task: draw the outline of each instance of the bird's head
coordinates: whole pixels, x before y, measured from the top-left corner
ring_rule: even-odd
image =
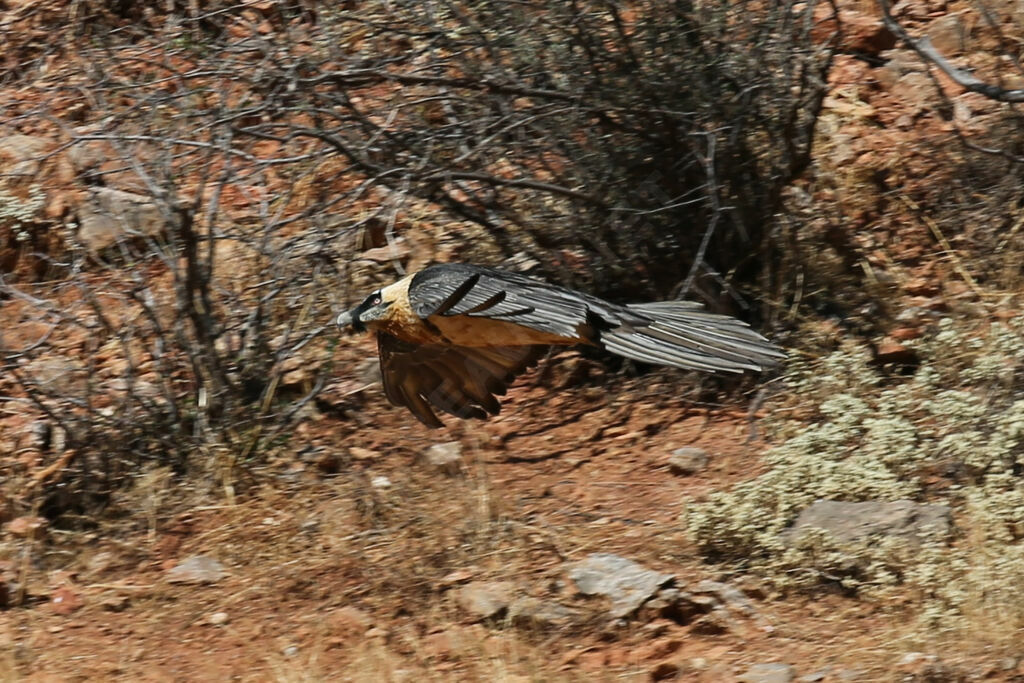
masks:
[[[341,313],[336,320],[336,324],[341,328],[350,327],[357,332],[364,332],[366,328],[366,323],[378,320],[385,316],[387,309],[394,301],[386,301],[381,290],[377,290],[366,298],[363,302],[351,310]]]

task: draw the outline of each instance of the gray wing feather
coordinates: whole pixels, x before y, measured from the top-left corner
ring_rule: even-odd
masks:
[[[650,304],[632,304],[628,306],[630,310],[648,318],[650,322],[641,327],[630,330],[618,329],[603,333],[600,339],[607,349],[624,356],[645,362],[655,362],[688,369],[739,372],[743,370],[760,370],[777,364],[786,357],[776,346],[738,319],[706,312],[692,302],[657,302]]]
[[[770,342],[737,319],[704,311],[701,305],[693,302],[671,301],[622,306],[585,294],[512,273],[461,264],[446,264],[425,269],[413,278],[409,292],[414,311],[421,317],[432,315],[480,317],[501,320],[564,337],[568,340],[588,342],[628,358],[645,362],[698,370],[738,372],[745,370],[760,370],[778,363],[786,356]]]
[[[513,273],[459,264],[447,264],[427,268],[416,275],[410,284],[409,297],[414,312],[423,319],[431,315],[482,317],[510,322],[571,339],[590,339],[593,335],[590,325],[598,315],[609,324],[619,324],[626,309],[613,306],[597,298]]]

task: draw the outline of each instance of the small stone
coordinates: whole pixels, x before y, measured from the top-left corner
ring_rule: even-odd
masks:
[[[294,657],[298,655],[300,651],[299,647],[295,645],[289,645],[282,650],[282,654],[286,657]]]
[[[99,604],[104,610],[117,613],[122,612],[130,606],[130,601],[127,596],[115,594],[108,594],[99,601]]]
[[[737,679],[743,683],[791,683],[795,678],[796,673],[793,667],[787,664],[781,663],[761,663],[753,665],[742,675]]]
[[[14,519],[7,523],[6,527],[8,532],[13,536],[21,538],[35,538],[41,536],[45,530],[48,522],[45,518],[36,516],[22,516]]]
[[[708,454],[705,450],[695,447],[685,447],[674,450],[668,461],[669,470],[674,474],[684,476],[692,475],[707,468],[710,459]]]
[[[482,619],[488,619],[502,616],[507,610],[514,592],[514,585],[509,582],[473,582],[459,588],[456,595],[456,601],[460,608],[472,615]]]
[[[169,569],[164,575],[169,583],[196,584],[204,584],[215,583],[223,579],[228,575],[222,564],[215,559],[207,556],[197,555],[189,558]]]
[[[82,607],[82,600],[79,594],[67,586],[58,588],[51,594],[50,605],[53,612],[64,616],[68,615]]]
[[[226,625],[229,621],[229,615],[225,612],[215,612],[209,616],[208,620],[211,625],[216,626],[221,626]]]
[[[349,448],[349,453],[352,458],[356,460],[367,461],[380,459],[383,455],[378,451],[353,446]]]
[[[609,614],[614,618],[621,618],[629,616],[636,612],[642,604],[657,594],[660,588],[674,581],[674,576],[653,571],[626,558],[607,553],[596,553],[575,564],[569,572],[569,577],[576,585],[579,591],[586,595],[600,595],[609,598],[612,604]]]
[[[386,476],[380,475],[372,478],[370,484],[375,488],[389,488],[392,484],[391,480]]]
[[[458,442],[449,442],[430,446],[424,454],[424,461],[428,467],[447,476],[453,476],[459,474],[462,468],[463,459],[462,454],[462,445]]]

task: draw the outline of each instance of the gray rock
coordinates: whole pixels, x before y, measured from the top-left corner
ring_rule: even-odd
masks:
[[[753,616],[758,613],[753,604],[743,591],[727,583],[705,580],[689,588],[692,593],[714,596],[725,608],[736,610],[748,616]]]
[[[695,447],[684,447],[676,450],[672,453],[668,460],[668,465],[670,470],[673,474],[685,476],[691,475],[706,469],[710,459],[708,454],[705,450]]]
[[[428,467],[445,475],[453,476],[461,472],[463,460],[461,443],[457,442],[449,442],[430,446],[424,454],[423,459]]]
[[[948,538],[951,527],[951,510],[947,505],[921,504],[906,500],[887,502],[876,501],[852,502],[820,500],[802,511],[790,529],[784,532],[782,536],[784,542],[791,545],[797,541],[801,534],[810,529],[822,529],[841,542],[863,541],[876,537],[893,537],[902,538],[916,544],[927,538]]]
[[[78,238],[89,251],[95,253],[112,246],[122,240],[147,236],[153,237],[163,233],[167,223],[167,215],[151,197],[106,187],[92,188],[90,196],[79,208],[79,225]]]
[[[633,614],[645,602],[657,594],[658,590],[674,580],[674,576],[650,570],[630,560],[613,554],[603,553],[594,553],[576,564],[569,572],[569,576],[582,594],[604,596],[611,600],[610,614],[614,618],[621,618]]]
[[[759,663],[753,665],[743,674],[737,679],[743,683],[790,683],[795,680],[796,673],[793,667],[787,664],[781,663]]]
[[[577,611],[558,603],[526,596],[514,600],[508,607],[508,617],[513,624],[519,627],[527,628],[532,627],[536,628],[555,627],[563,626],[572,622],[578,615]]]
[[[197,555],[189,558],[176,565],[165,573],[166,580],[171,583],[194,584],[202,584],[215,583],[227,577],[228,573],[220,562],[213,558],[201,555]]]
[[[456,602],[463,611],[481,619],[487,619],[500,617],[506,613],[512,601],[515,588],[511,582],[478,582],[467,584],[459,588],[456,594]]]
[[[32,176],[36,175],[47,152],[55,146],[54,141],[46,138],[18,134],[4,137],[0,137],[0,177],[7,178]]]

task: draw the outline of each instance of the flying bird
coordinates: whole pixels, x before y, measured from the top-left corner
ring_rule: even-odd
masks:
[[[337,326],[376,333],[384,393],[393,405],[407,407],[420,422],[435,429],[443,426],[434,409],[462,418],[484,418],[501,410],[496,395],[503,395],[515,377],[537,362],[550,346],[591,345],[640,362],[697,370],[735,372],[765,369],[786,357],[777,347],[737,319],[704,311],[699,303],[674,301],[619,305],[597,297],[511,272],[465,264],[433,265],[370,294],[360,305],[337,316]]]

